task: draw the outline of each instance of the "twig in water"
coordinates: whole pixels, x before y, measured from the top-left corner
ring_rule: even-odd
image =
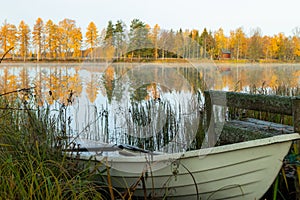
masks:
[[[0,94],[0,97],[6,95],[13,93],[21,92],[24,91],[28,91],[35,88],[36,87],[31,87],[29,88],[24,88],[12,91],[6,93]]]

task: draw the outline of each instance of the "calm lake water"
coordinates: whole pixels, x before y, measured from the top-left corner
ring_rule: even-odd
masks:
[[[203,91],[209,89],[222,90],[289,95],[300,95],[300,64],[266,64],[262,65],[256,64],[217,64],[210,62],[202,63],[196,62],[188,63],[173,63],[165,64],[143,63],[112,63],[48,64],[37,64],[33,63],[27,64],[12,64],[2,63],[0,70],[0,82],[1,94],[24,88],[34,87],[33,91],[38,98],[38,102],[41,107],[49,106],[55,115],[59,115],[60,110],[64,109],[64,120],[68,121],[68,135],[114,144],[127,143],[141,146],[147,149],[176,152],[181,151],[191,146],[202,125],[203,97]]]

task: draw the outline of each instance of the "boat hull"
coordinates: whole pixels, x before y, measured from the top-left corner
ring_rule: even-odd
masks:
[[[135,157],[111,157],[95,156],[93,159],[96,163],[101,162],[108,165],[111,180],[114,187],[120,191],[124,191],[124,188],[134,188],[134,196],[144,198],[144,196],[156,198],[187,199],[260,199],[272,184],[282,166],[283,160],[289,150],[293,140],[299,139],[299,134],[287,134],[258,140],[251,141],[211,148],[203,149],[181,153],[154,156],[147,154]],[[82,159],[86,159],[83,155]]]

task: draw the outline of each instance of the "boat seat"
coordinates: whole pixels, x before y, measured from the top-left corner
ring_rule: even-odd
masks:
[[[274,95],[252,94],[236,92],[216,91],[210,90],[204,92],[205,100],[206,122],[206,127],[208,135],[208,146],[211,146],[240,142],[263,138],[281,134],[300,133],[300,96],[284,96]],[[244,114],[248,111],[254,111],[260,113],[268,113],[280,116],[289,116],[292,122],[291,126],[288,125],[275,123],[252,118],[247,118]],[[233,116],[230,112],[234,112],[234,110],[243,111],[241,116],[235,117],[221,116],[224,115]],[[230,118],[234,118],[232,120],[225,120],[221,123],[219,118],[227,119]],[[216,112],[218,107],[222,107]]]
[[[218,139],[218,145],[222,145],[227,144],[240,142],[258,139],[269,137],[282,134],[289,134],[294,133],[294,127],[292,126],[277,123],[250,118],[242,118],[244,119],[237,120],[233,120],[227,121],[224,123],[220,137]]]

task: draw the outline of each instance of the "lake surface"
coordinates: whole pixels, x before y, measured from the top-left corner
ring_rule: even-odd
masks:
[[[191,62],[187,63],[170,63],[166,64],[144,63],[88,63],[72,64],[58,63],[42,64],[30,63],[26,64],[2,63],[0,70],[0,82],[1,94],[9,93],[20,89],[34,87],[33,92],[37,97],[39,105],[43,107],[49,106],[57,117],[59,112],[64,111],[64,119],[68,125],[68,136],[91,139],[107,143],[118,144],[124,143],[137,145],[146,149],[173,152],[183,151],[195,143],[195,139],[203,125],[203,91],[210,89],[270,94],[293,95],[300,95],[300,64],[216,64],[212,62]]]

